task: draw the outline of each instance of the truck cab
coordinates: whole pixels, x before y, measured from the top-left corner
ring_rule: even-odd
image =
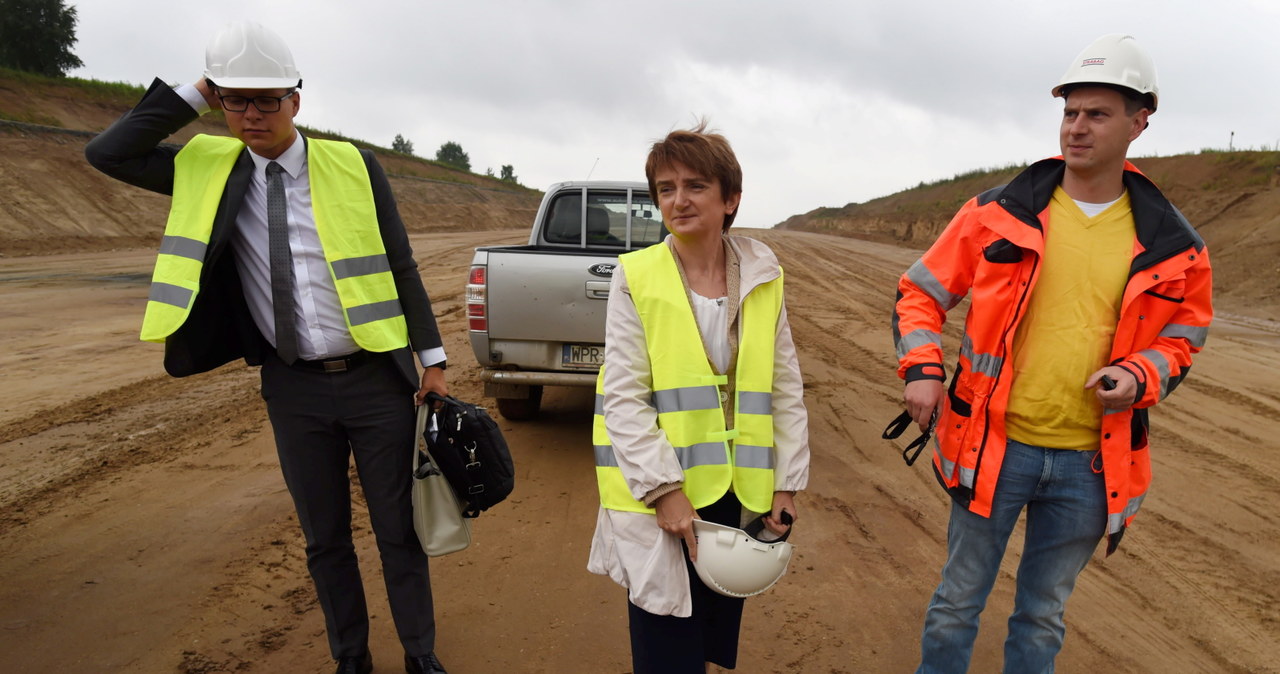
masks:
[[[466,289],[470,341],[485,385],[485,395],[496,399],[499,412],[510,420],[535,418],[540,408],[543,386],[593,386],[603,361],[606,306],[612,274],[620,254],[661,242],[667,233],[658,209],[649,196],[646,182],[580,181],[550,185],[538,210],[527,245],[482,247],[475,250]]]

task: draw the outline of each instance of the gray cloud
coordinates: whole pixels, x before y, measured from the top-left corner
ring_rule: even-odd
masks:
[[[1148,132],[1133,145],[1134,154],[1170,154],[1226,145],[1233,130],[1237,148],[1280,144],[1273,82],[1280,80],[1274,32],[1280,12],[1266,0],[1226,0],[1222,2],[1081,0],[1071,4],[980,0],[968,2],[767,2],[756,0],[633,3],[561,1],[394,2],[382,0],[261,3],[237,0],[202,6],[158,0],[98,0],[79,4],[81,76],[145,83],[157,74],[167,81],[190,81],[202,71],[204,41],[221,25],[242,17],[267,23],[290,42],[306,81],[301,122],[383,144],[401,132],[427,157],[445,140],[463,144],[476,171],[511,163],[524,183],[537,187],[574,177],[640,178],[648,143],[703,114],[732,141],[744,165],[746,188],[741,224],[767,227],[795,213],[880,196],[914,184],[980,168],[1034,160],[1057,152],[1058,104],[1047,93],[1073,56],[1094,38],[1108,32],[1132,32],[1155,57],[1161,76],[1162,105]]]

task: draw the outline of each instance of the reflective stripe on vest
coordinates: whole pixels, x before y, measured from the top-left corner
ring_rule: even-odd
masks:
[[[381,237],[367,169],[357,149],[348,143],[308,139],[308,171],[312,189],[312,206],[318,234],[353,340],[368,351],[388,351],[408,345],[407,328]],[[184,323],[198,294],[201,271],[216,212],[231,171],[245,145],[233,138],[197,135],[175,157],[174,193],[169,217],[156,265],[141,336],[144,341],[162,342]]]
[[[225,188],[226,180],[244,146],[237,139],[199,135],[184,147],[175,158],[175,172],[171,208],[155,266],[140,336],[143,341],[162,342],[184,323],[197,296],[206,248],[209,241],[217,208]]]
[[[737,360],[735,414],[738,428],[728,431],[720,401],[721,388],[727,384],[727,376],[715,374],[701,346],[697,324],[669,247],[664,244],[620,256],[645,333],[654,390],[651,402],[658,414],[658,424],[673,447],[684,474],[683,489],[695,509],[716,502],[732,486],[740,502],[750,511],[767,512],[771,507],[774,488],[772,398],[774,342],[782,298],[782,277],[753,288],[741,305],[742,337]],[[630,493],[608,436],[603,414],[604,368],[597,379],[597,402],[593,430],[598,482],[602,505],[609,509],[654,513]]]

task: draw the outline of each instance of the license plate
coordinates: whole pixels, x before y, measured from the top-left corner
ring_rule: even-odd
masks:
[[[562,349],[562,366],[576,368],[598,368],[604,365],[604,345],[580,344],[563,344]]]

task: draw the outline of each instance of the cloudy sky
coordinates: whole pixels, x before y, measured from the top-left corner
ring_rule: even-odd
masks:
[[[300,123],[389,146],[397,132],[413,142],[417,154],[430,157],[447,140],[463,145],[476,172],[510,163],[523,184],[541,189],[556,181],[588,178],[643,180],[643,161],[651,141],[703,115],[732,142],[745,171],[744,197],[738,225],[766,227],[814,208],[864,201],[970,170],[1025,162],[1056,154],[1061,103],[1048,93],[1076,54],[1100,34],[1132,33],[1153,56],[1159,70],[1160,110],[1130,152],[1136,156],[1167,155],[1217,148],[1274,149],[1280,140],[1280,0],[1078,0],[1052,3],[1029,0],[770,1],[740,0],[617,2],[610,0],[363,0],[176,2],[172,0],[69,0],[79,15],[77,54],[86,64],[71,75],[139,84],[192,81],[203,73],[204,45],[218,28],[234,19],[256,19],[288,40],[305,81]]]

